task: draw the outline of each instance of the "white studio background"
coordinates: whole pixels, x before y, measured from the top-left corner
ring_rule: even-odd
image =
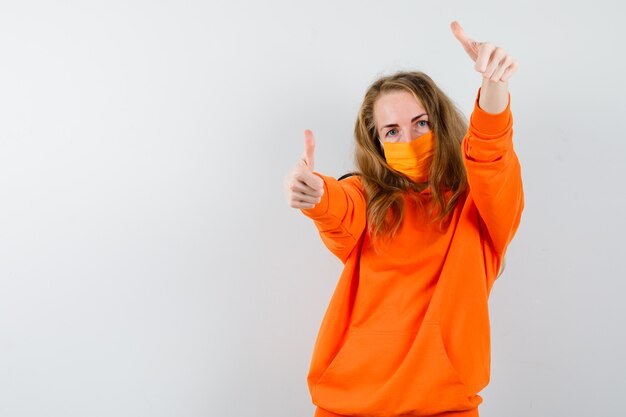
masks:
[[[290,1],[0,1],[0,417],[138,416],[167,417],[312,416],[314,410],[305,381],[316,333],[342,266],[324,247],[311,221],[287,206],[282,190],[283,178],[303,151],[302,130],[312,128],[317,138],[316,170],[335,177],[352,170],[352,130],[359,104],[368,85],[380,75],[409,68],[427,72],[469,116],[481,78],[448,27],[458,19],[470,37],[500,44],[521,62],[510,84],[515,122],[515,145],[522,164],[527,202],[522,224],[507,256],[507,271],[495,284],[490,303],[492,322],[492,379],[480,408],[482,417],[622,416],[626,379],[624,231],[626,159],[625,112],[624,5],[617,1],[453,1]]]

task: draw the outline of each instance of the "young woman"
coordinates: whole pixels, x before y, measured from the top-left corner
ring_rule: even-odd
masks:
[[[379,79],[367,90],[355,125],[357,174],[339,180],[314,172],[314,139],[311,131],[305,131],[305,153],[296,168],[287,176],[285,184],[291,206],[299,209],[314,221],[325,244],[345,265],[320,328],[307,378],[317,417],[366,416],[386,417],[401,416],[476,417],[482,398],[477,394],[488,384],[490,372],[490,332],[488,310],[488,296],[502,266],[506,250],[518,227],[523,207],[523,193],[519,162],[514,151],[507,81],[518,65],[504,50],[489,43],[477,43],[466,37],[459,23],[452,22],[452,30],[484,77],[468,125],[460,112],[427,75],[419,72],[402,72]]]

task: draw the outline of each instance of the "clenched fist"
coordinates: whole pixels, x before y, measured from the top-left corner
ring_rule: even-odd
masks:
[[[315,142],[313,134],[311,130],[305,130],[304,137],[305,150],[297,165],[285,178],[285,189],[288,202],[291,207],[301,209],[309,209],[315,207],[321,200],[324,190],[324,181],[318,176],[313,174],[314,166],[314,158]]]

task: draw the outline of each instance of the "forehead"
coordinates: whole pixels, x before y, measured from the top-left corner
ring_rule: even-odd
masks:
[[[397,124],[409,121],[416,116],[427,112],[421,102],[415,98],[413,94],[407,91],[400,90],[382,93],[375,101],[373,111],[374,120],[377,127],[389,124]]]

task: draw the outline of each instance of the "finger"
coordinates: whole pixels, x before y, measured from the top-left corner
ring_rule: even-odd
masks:
[[[285,177],[286,200],[291,208],[309,209],[315,207],[321,201],[321,197],[323,194],[323,187],[321,191],[316,191],[306,185],[295,179],[295,171]],[[294,187],[298,190],[294,193]],[[306,191],[299,191],[302,189]]]
[[[314,169],[314,161],[315,141],[314,136],[312,131],[308,129],[304,130],[305,154],[305,161],[310,170],[313,171]]]
[[[299,192],[315,196],[319,196],[323,195],[323,181],[318,178],[321,182],[321,186],[317,188],[318,183],[315,187],[312,187],[306,183],[302,177],[305,175],[295,175],[286,185],[287,189],[291,192]],[[309,181],[317,181],[313,179]]]
[[[501,78],[501,81],[505,82],[506,81],[516,72],[519,64],[516,60],[513,60],[513,62],[507,69],[504,73]]]
[[[291,192],[298,192],[317,197],[321,197],[323,194],[323,187],[319,189],[315,189],[309,186],[305,183],[301,181],[297,180],[287,186]]]
[[[317,204],[321,201],[321,197],[318,197],[309,195],[302,193],[295,192],[291,194],[291,201],[294,202],[302,202],[306,203]]]
[[[508,54],[500,63],[500,64],[493,73],[490,78],[493,81],[500,81],[504,73],[509,67],[512,64],[513,60]]]
[[[310,171],[310,169],[306,161],[306,153],[303,153],[299,159],[298,162],[298,166]]]
[[[474,41],[467,37],[461,25],[456,21],[451,22],[451,29],[455,37],[462,45],[467,53],[470,55],[471,59],[475,61],[478,54],[478,43]]]
[[[284,178],[284,187],[287,196],[294,192],[299,192],[319,197],[323,195],[324,191],[324,183],[322,179],[316,175],[309,172],[307,167],[300,167],[295,169]],[[314,186],[308,185],[305,181],[313,184]]]
[[[307,169],[303,169],[298,171],[295,176],[295,178],[310,187],[315,191],[322,189],[323,191],[324,184],[323,180],[318,176],[314,174]]]
[[[495,45],[488,43],[482,43],[480,46],[477,59],[476,60],[475,68],[479,73],[484,73],[487,67],[491,55],[495,49]]]
[[[299,175],[295,169],[291,174],[285,177],[284,182],[284,188],[289,195],[294,191],[305,192],[310,192],[312,193],[316,191],[307,185],[297,178]]]
[[[317,202],[313,202],[301,201],[300,198],[292,194],[290,194],[287,199],[287,201],[290,207],[295,208],[311,208],[315,207],[318,203]]]
[[[300,209],[310,209],[314,208],[317,204],[300,202],[299,202],[291,202],[289,203],[290,207]]]
[[[493,74],[498,68],[502,63],[507,56],[506,52],[502,48],[496,47],[492,54],[490,58],[487,66],[484,73],[483,72],[483,77],[487,78],[491,78]]]

